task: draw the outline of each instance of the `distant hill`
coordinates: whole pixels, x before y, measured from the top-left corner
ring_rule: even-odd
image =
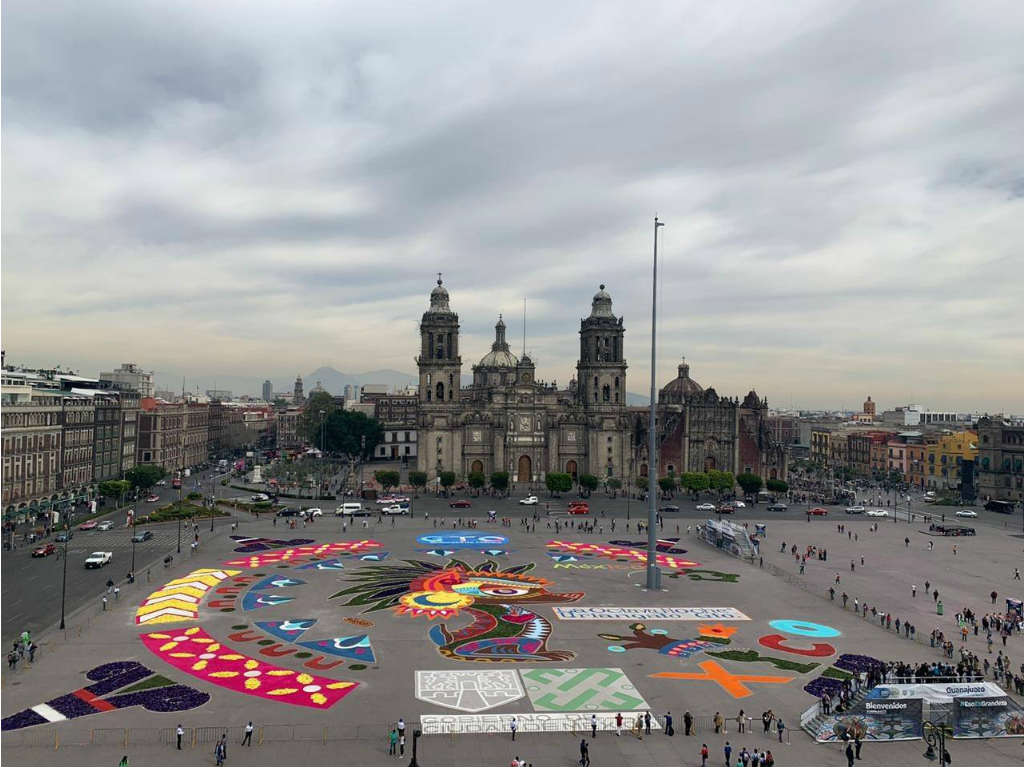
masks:
[[[650,395],[643,395],[627,392],[626,395],[626,402],[627,406],[646,406],[650,404]]]

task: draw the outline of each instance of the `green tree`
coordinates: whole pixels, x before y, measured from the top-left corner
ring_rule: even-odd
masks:
[[[597,489],[599,485],[599,481],[597,477],[590,474],[583,474],[579,476],[579,485],[586,491],[588,495],[592,492]]]
[[[504,492],[507,491],[509,484],[509,473],[504,471],[499,471],[491,473],[490,480],[491,487],[500,492]]]
[[[98,487],[99,492],[102,496],[113,499],[120,498],[131,489],[131,483],[126,480],[109,480],[100,483]]]
[[[441,471],[439,474],[440,484],[444,487],[446,495],[448,493],[450,488],[454,485],[456,480],[455,473],[452,471]]]
[[[408,475],[409,483],[420,492],[426,486],[428,478],[426,472],[420,471],[410,471]]]
[[[685,472],[680,477],[680,486],[689,492],[695,494],[708,490],[710,487],[710,482],[707,474],[700,472]]]
[[[322,391],[315,391],[310,393],[297,425],[297,432],[309,443],[317,448],[321,447],[323,434],[321,428],[324,423],[328,422],[332,414],[337,411],[338,407],[329,393]]]
[[[718,491],[719,493],[732,491],[735,484],[735,480],[733,476],[730,472],[712,470],[707,473],[711,489]]]
[[[677,486],[675,478],[671,476],[659,477],[658,484],[663,494],[668,496],[675,490]]]
[[[619,478],[610,477],[606,479],[605,484],[606,490],[611,490],[613,498],[622,487],[622,482]]]
[[[139,464],[126,472],[125,477],[131,486],[146,491],[166,476],[166,472],[162,467],[152,464]]]
[[[484,487],[486,483],[486,478],[483,472],[471,472],[466,479],[471,487],[478,491]]]
[[[357,411],[335,409],[326,418],[325,437],[327,452],[341,454],[366,461],[372,457],[376,447],[383,439],[383,427],[380,422]]]
[[[393,470],[379,470],[374,472],[374,478],[381,486],[385,492],[389,491],[393,487],[400,485],[400,472]]]
[[[634,478],[634,486],[638,489],[642,491],[646,491],[649,486],[649,480],[647,476],[642,476]]]
[[[746,495],[753,495],[759,492],[763,483],[761,477],[755,474],[749,473],[743,473],[736,476],[736,481]]]
[[[765,489],[775,493],[786,493],[788,490],[788,484],[784,481],[776,479],[769,479],[765,481]]]
[[[572,476],[566,473],[550,472],[545,477],[546,487],[552,495],[556,493],[571,491],[573,484]]]

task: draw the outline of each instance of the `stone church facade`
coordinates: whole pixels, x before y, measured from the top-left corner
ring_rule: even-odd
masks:
[[[453,471],[460,479],[477,470],[485,474],[507,470],[513,483],[541,483],[548,472],[620,478],[625,482],[646,472],[646,409],[627,407],[623,320],[612,312],[612,299],[602,286],[592,300],[590,313],[579,325],[580,350],[574,379],[566,390],[536,379],[534,362],[525,354],[520,360],[509,348],[504,321],[499,316],[491,349],[472,369],[472,384],[461,387],[462,365],[459,342],[459,316],[451,309],[449,293],[439,278],[420,322],[420,352],[416,360],[419,373],[417,425],[418,443],[417,467],[434,482],[442,471]],[[709,394],[693,382],[680,384],[675,380],[662,390],[665,401],[658,406],[662,466],[676,471],[704,469],[711,457],[715,468],[732,472],[749,460],[751,467],[767,465],[762,454],[768,447],[757,427],[768,413],[765,403],[744,400],[743,407],[731,400],[709,400]],[[692,397],[665,396],[680,387],[692,389]],[[785,468],[784,454],[777,475]]]

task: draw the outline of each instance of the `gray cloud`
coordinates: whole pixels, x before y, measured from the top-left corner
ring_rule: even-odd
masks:
[[[5,4],[3,32],[3,338],[10,360],[78,365],[90,373],[128,357],[171,375],[235,374],[283,379],[315,367],[412,369],[418,321],[437,270],[443,271],[462,323],[466,367],[489,348],[495,315],[504,310],[516,339],[523,295],[529,296],[529,347],[542,375],[566,382],[576,362],[578,325],[599,282],[607,283],[626,322],[631,390],[646,391],[650,301],[650,218],[657,211],[667,222],[662,250],[659,379],[669,378],[684,351],[700,381],[728,394],[755,387],[773,401],[819,406],[857,403],[869,392],[884,406],[922,399],[931,406],[1024,412],[1024,335],[1020,330],[1024,178],[1021,17],[1015,4],[801,2],[777,6],[522,4],[506,9],[461,2],[418,7],[112,2],[15,2]]]

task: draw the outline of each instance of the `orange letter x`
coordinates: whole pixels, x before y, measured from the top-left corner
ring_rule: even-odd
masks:
[[[649,675],[654,678],[664,678],[698,680],[709,680],[717,682],[723,689],[735,698],[751,696],[752,692],[743,682],[777,684],[784,684],[792,681],[795,677],[768,676],[733,674],[727,671],[716,661],[710,660],[697,664],[705,673],[669,672],[661,672]]]

